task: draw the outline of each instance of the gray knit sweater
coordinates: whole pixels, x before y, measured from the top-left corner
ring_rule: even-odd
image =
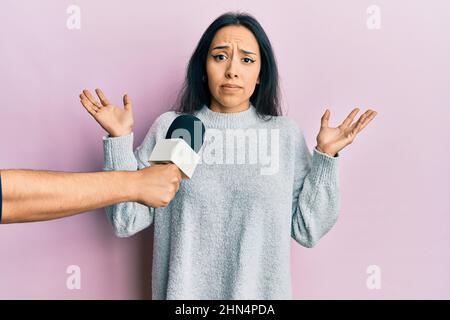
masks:
[[[136,202],[126,202],[107,207],[106,212],[118,237],[129,237],[154,223],[154,241],[152,279],[153,299],[292,299],[290,260],[291,237],[303,246],[311,248],[330,230],[337,220],[340,206],[338,165],[339,153],[334,158],[314,148],[311,156],[302,132],[293,120],[283,116],[264,120],[259,117],[253,104],[247,111],[232,113],[214,112],[205,105],[195,114],[206,126],[205,141],[199,153],[201,159],[191,180],[183,180],[174,199],[164,208],[150,208]],[[133,134],[115,138],[103,137],[105,159],[104,170],[136,170],[150,166],[148,160],[156,141],[164,138],[171,122],[179,115],[172,111],[163,113],[156,119],[139,147],[133,152]]]

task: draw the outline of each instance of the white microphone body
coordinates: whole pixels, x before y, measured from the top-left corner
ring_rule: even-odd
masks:
[[[157,141],[155,146],[151,154],[149,161],[154,164],[167,163],[173,163],[181,170],[183,179],[189,179],[191,178],[200,159],[199,155],[181,138],[173,138],[171,139],[161,139]]]

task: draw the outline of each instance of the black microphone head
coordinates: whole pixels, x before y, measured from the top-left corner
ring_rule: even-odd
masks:
[[[201,120],[193,115],[189,114],[185,114],[179,116],[173,121],[168,130],[166,135],[166,139],[182,138],[197,154],[204,142],[205,127]]]

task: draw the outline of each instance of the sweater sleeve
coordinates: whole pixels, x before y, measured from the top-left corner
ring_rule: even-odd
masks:
[[[107,136],[103,137],[104,159],[103,171],[120,170],[133,171],[142,169],[150,166],[148,159],[144,159],[141,151],[144,147],[152,150],[156,140],[156,120],[150,129],[141,145],[133,152],[133,133],[120,137],[111,137]],[[153,222],[155,208],[149,207],[136,202],[124,202],[106,207],[107,216],[113,227],[116,236],[123,238],[131,236],[150,226]]]
[[[294,177],[292,214],[291,237],[304,247],[312,248],[333,226],[336,222],[339,214],[340,206],[339,181],[338,162],[339,164],[339,153],[332,157],[315,149],[314,147],[312,156],[308,148],[301,129],[296,128],[295,151],[295,172]]]

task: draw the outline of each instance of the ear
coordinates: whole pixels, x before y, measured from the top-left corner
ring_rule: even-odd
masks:
[[[260,78],[259,76],[256,83],[259,84],[260,84]]]

